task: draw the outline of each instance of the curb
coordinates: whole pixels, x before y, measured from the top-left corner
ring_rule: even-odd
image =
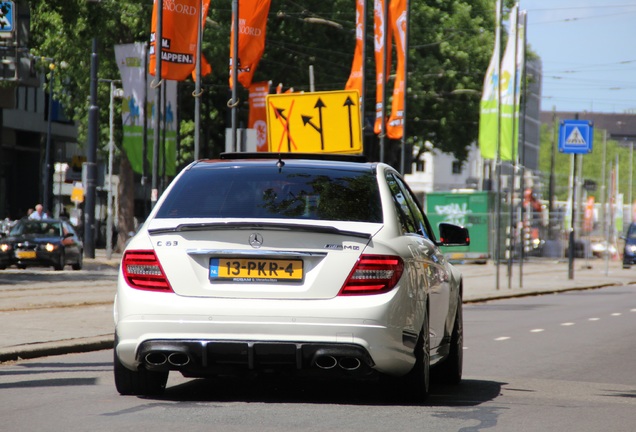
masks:
[[[464,298],[462,302],[464,304],[470,304],[481,303],[489,301],[500,300],[515,298],[529,297],[553,294],[576,291],[592,290],[616,286],[627,286],[635,283],[607,283],[598,285],[574,287],[559,289],[548,289],[540,291],[519,291],[507,293],[487,295],[484,295],[468,299]]]
[[[114,335],[103,335],[101,336],[91,337],[50,342],[37,343],[21,346],[10,347],[0,350],[0,362],[16,361],[23,359],[31,359],[41,357],[103,350],[112,348],[114,344]]]

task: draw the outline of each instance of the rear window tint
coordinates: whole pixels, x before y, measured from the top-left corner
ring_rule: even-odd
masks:
[[[368,171],[352,171],[324,168],[286,167],[279,171],[278,167],[262,166],[249,166],[196,169],[186,172],[173,187],[158,211],[156,218],[271,218],[377,222],[382,222],[381,202],[375,175]]]

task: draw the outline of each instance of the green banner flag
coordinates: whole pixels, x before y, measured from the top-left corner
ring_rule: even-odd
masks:
[[[146,102],[146,95],[151,93],[149,86],[152,80],[147,73],[146,66],[146,45],[142,43],[115,45],[115,53],[121,77],[124,94],[122,105],[123,147],[129,159],[132,169],[139,174],[143,174],[144,118],[146,119],[146,133],[147,159],[146,166],[151,168],[152,164],[154,133],[154,102]],[[163,108],[163,129],[159,148],[162,149],[160,157],[159,175],[163,175],[165,165],[165,174],[169,176],[176,176],[176,145],[177,123],[176,119],[177,99],[177,82],[169,80],[164,80],[165,91],[163,92],[165,104]]]
[[[518,117],[518,104],[516,100],[517,91],[517,29],[518,7],[516,4],[510,12],[509,37],[501,64],[500,101],[500,129],[501,133],[500,140],[500,160],[512,161],[517,156],[518,132],[518,127],[515,127],[515,123]]]
[[[492,57],[485,76],[484,81],[480,106],[479,135],[479,146],[481,154],[484,159],[495,159],[498,145],[498,136],[497,138],[499,103],[498,92],[500,69],[500,33],[499,29],[501,20],[500,16],[501,8],[501,1],[497,0],[496,5],[496,18],[495,43]]]

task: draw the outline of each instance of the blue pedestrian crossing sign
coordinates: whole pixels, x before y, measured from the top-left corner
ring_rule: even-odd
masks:
[[[587,120],[565,120],[560,123],[559,142],[558,146],[559,152],[569,154],[587,154],[592,152],[593,140],[593,123]]]
[[[14,2],[10,1],[0,1],[0,33],[4,33],[4,34],[13,32],[15,25],[14,26],[15,18],[15,7]]]

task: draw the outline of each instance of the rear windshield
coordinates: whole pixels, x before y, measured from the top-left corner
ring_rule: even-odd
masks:
[[[259,166],[226,167],[219,168],[196,169],[186,172],[174,186],[158,211],[156,218],[271,218],[377,222],[382,222],[380,198],[375,175],[368,171],[349,171],[322,167],[314,168],[285,166],[281,171],[277,167]]]

